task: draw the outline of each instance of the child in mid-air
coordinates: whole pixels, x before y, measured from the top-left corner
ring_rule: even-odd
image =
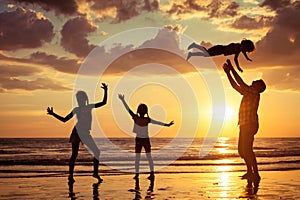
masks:
[[[205,50],[208,52],[189,52],[186,59],[189,60],[190,57],[195,56],[201,56],[206,57],[220,55],[225,55],[225,56],[234,54],[234,60],[238,70],[243,73],[243,71],[239,65],[238,58],[238,57],[241,51],[245,57],[248,61],[253,61],[248,57],[247,52],[253,52],[255,49],[254,43],[250,40],[244,39],[239,43],[231,43],[228,45],[217,45],[210,47],[212,48],[207,49],[204,47],[193,42],[193,43],[188,46],[188,50],[195,48],[201,50]]]
[[[72,154],[70,159],[69,168],[69,175],[68,179],[71,186],[75,181],[73,177],[75,163],[78,153],[80,142],[82,142],[93,152],[94,156],[93,162],[94,164],[94,170],[93,177],[97,179],[99,184],[103,181],[98,174],[99,159],[100,155],[100,151],[94,141],[90,134],[92,120],[92,116],[91,109],[96,108],[103,106],[107,103],[107,92],[108,88],[106,84],[102,82],[102,89],[104,90],[104,94],[103,101],[93,104],[89,104],[88,95],[83,91],[78,91],[76,95],[78,106],[73,109],[67,116],[63,117],[57,114],[53,111],[53,107],[47,107],[47,114],[54,116],[57,119],[63,122],[68,122],[66,121],[70,120],[75,114],[77,118],[77,123],[73,129],[70,137],[70,141],[72,144]]]
[[[153,160],[151,154],[151,148],[150,141],[148,133],[148,124],[150,123],[168,127],[174,124],[173,120],[168,124],[151,119],[148,114],[148,107],[144,104],[140,104],[138,107],[136,115],[129,107],[124,98],[124,95],[120,94],[119,93],[119,98],[122,102],[124,106],[131,116],[134,121],[134,126],[133,131],[136,135],[135,154],[136,152],[135,165],[135,169],[136,175],[135,173],[134,179],[138,179],[139,175],[139,169],[140,155],[142,147],[146,148],[145,149],[146,155],[149,165],[150,171],[150,176],[147,178],[151,181],[154,181],[154,169]]]

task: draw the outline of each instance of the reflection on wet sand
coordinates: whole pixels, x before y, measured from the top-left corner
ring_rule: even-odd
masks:
[[[92,186],[92,190],[93,200],[100,200],[99,191],[99,189],[100,183],[93,183]],[[74,191],[74,182],[69,184],[68,183],[69,189],[69,198],[72,200],[73,200],[77,199],[76,194]]]

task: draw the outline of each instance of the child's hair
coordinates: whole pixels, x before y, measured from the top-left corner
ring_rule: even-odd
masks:
[[[137,109],[137,114],[147,114],[148,118],[149,117],[148,113],[148,109],[147,105],[142,103],[142,104],[139,105]]]
[[[78,102],[82,102],[82,101],[87,103],[85,104],[89,104],[88,96],[87,96],[86,92],[82,91],[78,91],[76,94],[76,97]]]
[[[255,50],[255,46],[253,42],[251,40],[243,39],[241,42],[241,44],[246,51],[249,52],[253,52]]]

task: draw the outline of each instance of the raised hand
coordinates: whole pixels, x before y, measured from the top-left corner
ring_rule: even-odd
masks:
[[[168,124],[167,125],[168,127],[174,124],[174,121],[172,121]]]
[[[225,64],[224,62],[223,67],[225,73],[229,73],[230,72],[230,68],[226,62]]]
[[[108,88],[108,85],[104,83],[103,82],[101,88],[105,90],[109,89]]]
[[[118,96],[120,100],[124,100],[125,99],[124,94],[118,94]]]
[[[230,60],[231,59],[227,59],[226,61],[228,65],[230,70],[234,69],[233,68],[233,66]]]
[[[47,110],[47,114],[52,115],[54,114],[53,107],[48,107]]]

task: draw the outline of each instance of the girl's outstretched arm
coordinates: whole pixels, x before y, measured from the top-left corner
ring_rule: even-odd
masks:
[[[53,107],[48,107],[47,110],[47,114],[54,116],[55,118],[63,122],[67,122],[69,120],[73,117],[73,112],[70,112],[67,116],[63,117],[55,113],[54,114]]]
[[[95,104],[95,108],[101,107],[102,106],[106,104],[107,102],[107,97],[108,85],[104,83],[103,82],[101,87],[104,91],[104,96],[102,102],[97,103]]]
[[[159,125],[163,126],[167,126],[168,127],[174,124],[174,121],[171,121],[171,122],[167,124],[168,123],[165,123],[151,119],[150,123]]]
[[[237,53],[236,53],[234,57],[234,61],[238,70],[241,72],[243,72],[243,71],[239,65],[238,57],[240,52],[239,52]]]
[[[123,94],[119,94],[119,96],[118,94],[119,98],[122,102],[124,106],[131,116],[133,117],[136,115],[134,113],[129,107],[125,100],[125,98]]]
[[[246,52],[244,51],[242,51],[242,52],[244,56],[248,61],[252,61],[248,56]]]

